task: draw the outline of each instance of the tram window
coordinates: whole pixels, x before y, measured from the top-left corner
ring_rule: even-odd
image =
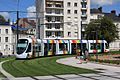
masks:
[[[90,46],[91,51],[92,50],[95,49],[95,43],[91,43]]]
[[[107,50],[109,47],[109,46],[106,42],[105,45]]]
[[[41,45],[37,44],[35,46],[36,51],[39,52],[41,51]]]
[[[83,43],[82,45],[84,50],[85,49],[87,48],[86,43]]]
[[[60,52],[61,51],[67,49],[67,44],[60,44],[59,47]]]
[[[28,48],[26,52],[31,52],[31,43],[29,43]]]
[[[53,45],[51,44],[49,44],[49,50],[52,50],[53,49]]]
[[[100,49],[101,47],[100,43],[97,44],[97,49]]]

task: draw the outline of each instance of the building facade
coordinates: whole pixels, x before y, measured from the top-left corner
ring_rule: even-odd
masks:
[[[37,20],[38,24],[39,27],[35,28],[38,30],[36,30],[39,37],[43,39],[48,38],[65,38],[69,39],[70,38],[77,39],[81,39],[81,32],[82,32],[84,36],[84,29],[89,22],[90,18],[89,15],[90,17],[90,0],[36,0],[36,7],[38,22]]]
[[[13,34],[11,26],[7,25],[0,25],[0,52],[4,55],[10,55],[14,52],[15,46],[15,42],[16,38],[15,40],[15,35]]]
[[[2,53],[4,55],[13,55],[11,54],[16,53],[16,49],[17,37],[17,26],[14,24],[8,24],[6,25],[5,23],[4,25],[0,25],[0,53]],[[25,38],[23,37],[27,38],[25,37],[31,37],[35,36],[36,30],[35,31],[35,26],[31,25],[33,23],[31,22],[27,22],[25,18],[25,22],[22,18],[20,21],[19,19],[19,24],[22,26],[18,26],[19,38]],[[23,22],[22,21],[24,21],[24,25]]]

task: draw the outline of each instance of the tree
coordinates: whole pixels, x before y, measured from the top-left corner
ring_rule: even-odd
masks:
[[[0,24],[5,24],[7,22],[3,16],[1,14],[0,16]]]
[[[85,30],[86,35],[86,39],[96,39],[96,35],[98,40],[99,38],[100,40],[104,39],[109,43],[114,41],[119,38],[118,33],[118,29],[117,25],[114,24],[112,20],[107,17],[103,17],[103,18],[92,21],[89,23]]]

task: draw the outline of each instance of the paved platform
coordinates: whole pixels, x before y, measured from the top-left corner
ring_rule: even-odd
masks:
[[[2,69],[2,73],[8,78],[4,79],[0,78],[0,80],[2,79],[3,80],[120,80],[120,67],[106,65],[98,64],[90,62],[81,64],[77,64],[79,63],[79,59],[75,59],[74,57],[69,57],[71,58],[65,58],[57,60],[58,63],[72,66],[83,68],[90,69],[98,71],[102,72],[101,73],[97,73],[83,74],[70,74],[62,75],[46,76],[40,76],[26,77],[22,77],[16,78],[10,74],[6,72],[5,72],[3,68],[1,68],[3,66],[1,66],[3,62],[0,63],[0,69],[1,71]]]

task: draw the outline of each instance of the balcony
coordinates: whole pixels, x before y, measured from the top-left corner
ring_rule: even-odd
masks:
[[[87,17],[87,14],[82,14],[81,17]]]
[[[47,2],[46,4],[46,8],[52,8],[59,9],[63,9],[64,7],[63,8],[63,3],[61,2],[55,2],[57,3],[53,2]]]
[[[82,2],[87,3],[87,0],[81,0],[81,3],[84,3]]]
[[[82,24],[88,24],[88,21],[86,20],[82,20]]]
[[[46,16],[64,16],[64,14],[63,13],[57,14],[59,13],[45,13]]]
[[[87,10],[87,7],[82,7],[81,10]]]
[[[44,30],[49,31],[63,31],[63,28],[57,29],[54,27],[53,27],[50,29],[47,28]]]

